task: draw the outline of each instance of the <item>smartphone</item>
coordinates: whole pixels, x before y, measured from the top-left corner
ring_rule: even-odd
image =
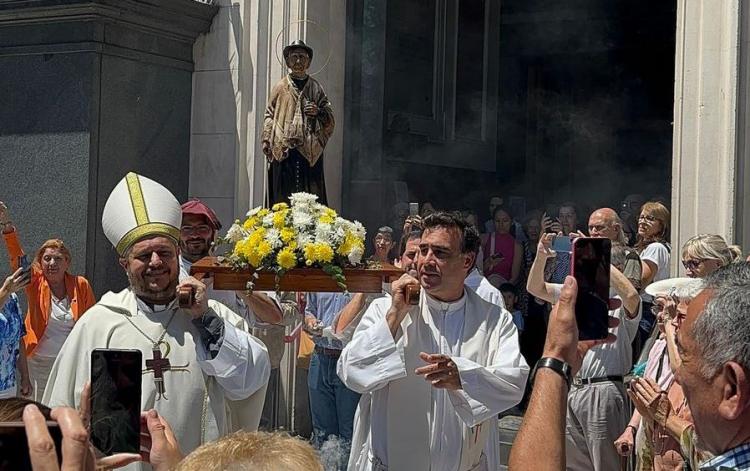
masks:
[[[23,422],[0,422],[0,471],[10,470],[17,471],[31,471],[32,469],[28,448],[26,430]],[[47,426],[53,441],[57,455],[59,465],[62,460],[62,436],[58,423],[53,421],[47,421]]]
[[[579,332],[579,340],[591,340],[607,338],[608,332],[609,290],[610,281],[611,241],[605,238],[587,238],[581,237],[574,240],[571,261],[571,274],[576,278],[578,289],[576,304],[576,319]]]
[[[30,264],[27,254],[24,254],[18,257],[18,265],[25,270],[29,270]]]
[[[96,349],[91,352],[91,442],[101,453],[107,456],[117,453],[139,453],[140,449],[141,382],[142,376],[142,353],[138,350]]]
[[[572,250],[572,245],[570,237],[567,235],[560,235],[554,237],[550,248],[556,252],[565,252],[570,253]]]
[[[413,203],[409,203],[409,214],[410,216],[414,216],[419,215],[419,203],[415,203],[411,202]]]

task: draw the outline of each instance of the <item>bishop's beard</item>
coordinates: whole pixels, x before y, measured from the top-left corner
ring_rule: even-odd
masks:
[[[170,283],[162,290],[151,288],[145,280],[143,276],[138,276],[128,272],[127,274],[131,288],[136,296],[137,296],[145,301],[155,304],[166,304],[176,297],[176,289],[179,282],[175,272],[170,278]]]

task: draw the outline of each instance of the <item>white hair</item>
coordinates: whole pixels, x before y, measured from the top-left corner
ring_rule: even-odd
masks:
[[[674,294],[681,302],[690,303],[706,286],[704,279],[696,278],[675,289]]]
[[[731,264],[718,270],[707,279],[707,286],[714,291],[707,303],[703,313],[699,315],[693,326],[693,336],[702,356],[702,373],[705,378],[712,378],[727,362],[736,362],[746,369],[750,370],[750,263],[740,262]]]

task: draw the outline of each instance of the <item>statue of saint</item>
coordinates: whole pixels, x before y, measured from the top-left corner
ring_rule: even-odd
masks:
[[[318,195],[320,203],[327,204],[323,163],[323,151],[334,129],[334,116],[330,103],[320,83],[306,73],[313,59],[313,50],[301,40],[296,40],[284,48],[283,56],[290,73],[275,85],[271,93],[265,114],[262,138],[262,150],[270,164],[268,172],[269,206],[279,202],[289,202],[289,197],[292,193],[302,191]]]

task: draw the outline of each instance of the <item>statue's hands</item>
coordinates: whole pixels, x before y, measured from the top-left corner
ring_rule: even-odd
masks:
[[[269,162],[272,160],[272,155],[271,146],[269,141],[262,141],[262,151],[263,153],[266,157]]]
[[[304,107],[303,109],[305,114],[308,116],[312,117],[316,117],[319,113],[319,109],[317,105],[313,102],[308,102]]]

